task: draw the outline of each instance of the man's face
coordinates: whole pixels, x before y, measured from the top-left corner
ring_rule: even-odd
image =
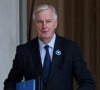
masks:
[[[35,29],[40,40],[41,40],[45,43],[47,43],[51,40],[54,33],[55,29],[57,26],[57,20],[54,19],[53,14],[51,9],[46,9],[48,10],[39,11],[41,12],[36,13],[36,17],[34,23]]]

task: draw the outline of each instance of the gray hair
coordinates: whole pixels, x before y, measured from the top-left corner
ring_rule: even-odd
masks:
[[[53,13],[54,19],[58,20],[57,19],[57,14],[55,9],[54,6],[46,4],[42,5],[41,5],[37,7],[34,11],[32,16],[34,21],[36,17],[35,14],[36,16],[36,12],[37,13],[44,10],[51,9]]]

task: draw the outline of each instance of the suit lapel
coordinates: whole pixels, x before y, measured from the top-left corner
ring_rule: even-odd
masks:
[[[37,75],[40,76],[42,73],[42,67],[40,55],[39,48],[38,39],[36,38],[33,42],[31,46],[33,47],[31,47],[32,51],[33,56],[32,54],[33,58],[34,62],[33,61],[34,65],[34,68]]]
[[[62,60],[63,56],[62,57],[63,53],[62,55],[63,49],[61,45],[61,41],[59,37],[57,35],[56,39],[53,53],[53,57],[51,66],[50,75],[48,80],[50,80],[51,79],[53,74],[55,73],[57,68],[59,68],[63,61],[62,62],[63,58]]]

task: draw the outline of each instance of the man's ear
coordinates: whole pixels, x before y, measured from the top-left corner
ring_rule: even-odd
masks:
[[[58,24],[57,20],[55,20],[54,25],[55,30]]]

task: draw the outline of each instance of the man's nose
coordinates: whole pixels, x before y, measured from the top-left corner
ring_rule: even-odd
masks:
[[[46,22],[43,22],[42,25],[43,28],[46,28],[47,25]]]

